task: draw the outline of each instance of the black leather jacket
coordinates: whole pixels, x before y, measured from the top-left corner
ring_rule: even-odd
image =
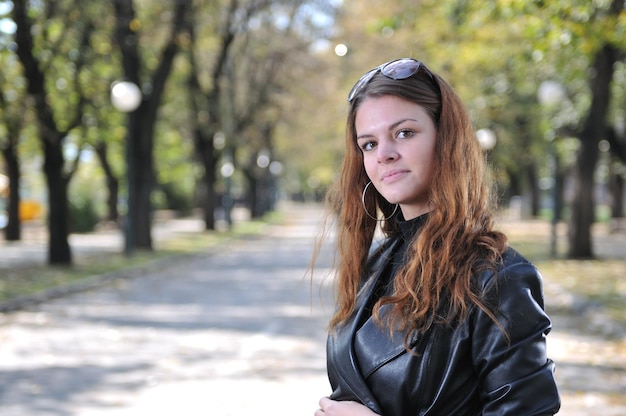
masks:
[[[559,411],[560,401],[553,374],[555,365],[546,355],[545,335],[551,330],[551,321],[544,311],[541,276],[534,266],[512,249],[507,250],[498,268],[497,283],[492,272],[486,272],[476,276],[477,282],[485,292],[490,305],[496,305],[496,312],[509,338],[503,332],[483,311],[475,307],[464,322],[455,327],[437,325],[414,339],[410,346],[416,354],[407,353],[403,344],[404,334],[397,334],[393,337],[365,316],[365,305],[372,294],[376,282],[389,259],[395,243],[392,238],[376,254],[377,261],[371,268],[370,276],[359,293],[357,310],[349,321],[330,333],[327,345],[328,376],[333,390],[331,398],[337,400],[354,400],[367,406],[376,413],[386,416],[436,415],[440,416],[463,415],[551,415]]]

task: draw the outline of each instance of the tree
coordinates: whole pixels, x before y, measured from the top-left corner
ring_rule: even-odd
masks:
[[[7,86],[0,95],[0,125],[4,126],[2,137],[0,137],[0,151],[4,158],[8,180],[8,193],[7,222],[4,232],[6,241],[16,241],[21,239],[21,224],[19,215],[20,197],[20,185],[21,171],[18,147],[23,129],[29,118],[29,113],[27,109],[27,102],[24,98],[25,92],[22,77],[18,68],[19,64],[13,55],[3,54],[1,60],[3,70],[0,74],[0,85]]]
[[[573,101],[575,106],[583,107],[581,121],[565,126],[580,142],[573,170],[573,197],[568,228],[568,258],[593,258],[591,227],[595,220],[594,177],[599,153],[598,148],[600,141],[608,138],[611,121],[609,117],[612,97],[611,89],[616,62],[624,59],[624,28],[626,16],[624,9],[624,0],[613,0],[609,2],[599,3],[579,2],[569,3],[563,2],[541,3],[530,5],[520,2],[517,6],[533,25],[529,34],[533,36],[531,40],[538,52],[550,51],[551,55],[543,54],[571,87],[578,85],[576,97]],[[587,91],[583,92],[580,86],[583,79],[587,86]],[[550,23],[542,27],[538,23],[542,20]],[[555,51],[555,44],[560,47]]]
[[[39,128],[39,139],[44,153],[44,171],[47,185],[49,210],[48,221],[49,236],[48,253],[48,263],[53,264],[71,264],[71,252],[68,240],[68,184],[78,165],[78,156],[70,166],[66,166],[63,145],[69,133],[81,123],[85,101],[81,91],[79,76],[84,64],[82,58],[90,47],[89,40],[93,26],[86,22],[77,25],[74,14],[58,9],[61,4],[40,4],[28,10],[26,0],[14,0],[12,16],[16,25],[15,40],[17,47],[17,54],[23,66],[23,71],[27,84],[27,92],[32,98]],[[54,56],[63,55],[56,48],[67,47],[65,41],[78,52],[71,59],[72,66],[64,65],[69,72],[59,76],[54,82],[47,78],[44,68],[48,71],[57,71],[62,64],[54,60]],[[35,44],[33,33],[43,33],[42,42],[48,41],[49,60],[43,63],[36,54],[37,47],[43,47]],[[51,92],[52,88],[64,88],[69,84],[74,87],[74,94],[68,99],[61,101],[55,98]],[[42,31],[35,31],[32,16],[39,16],[44,27]],[[68,82],[66,76],[70,77]]]
[[[188,58],[190,65],[188,84],[192,114],[193,138],[196,155],[203,169],[202,183],[205,229],[215,229],[214,212],[217,206],[215,187],[217,179],[216,167],[221,155],[225,153],[232,157],[239,153],[239,147],[248,155],[258,149],[258,145],[249,141],[242,143],[241,137],[251,124],[263,121],[259,115],[265,106],[274,107],[268,100],[269,91],[280,91],[272,80],[285,75],[284,68],[276,64],[280,61],[286,63],[285,56],[296,53],[286,34],[302,35],[276,29],[280,22],[289,27],[295,20],[303,31],[308,23],[305,18],[297,16],[297,11],[319,7],[322,13],[327,13],[327,1],[284,0],[280,1],[255,0],[243,1],[233,0],[226,2],[220,20],[216,22],[215,4],[201,3],[193,16],[190,32],[192,40]],[[217,150],[214,141],[215,136],[226,135],[226,148]],[[257,49],[245,49],[251,40]],[[213,33],[208,36],[202,29],[208,29]],[[313,34],[309,32],[308,43],[313,39]],[[275,29],[268,31],[268,23]],[[206,45],[218,45],[212,48]],[[200,18],[203,24],[199,25]]]
[[[123,75],[125,79],[143,88],[143,99],[139,107],[128,116],[128,133],[129,159],[126,168],[130,170],[128,187],[129,207],[127,220],[132,226],[128,237],[132,242],[129,247],[152,250],[151,223],[151,196],[155,181],[154,172],[154,130],[158,112],[166,82],[171,72],[174,59],[181,47],[189,38],[186,24],[191,6],[191,1],[176,1],[170,13],[163,11],[161,15],[169,26],[161,49],[157,54],[158,58],[152,68],[142,58],[142,52],[151,50],[146,44],[154,44],[154,38],[141,38],[140,33],[143,22],[138,18],[133,0],[111,0],[114,7],[116,19],[115,40],[122,58]]]
[[[572,212],[568,229],[568,238],[569,242],[568,257],[573,258],[582,258],[593,257],[591,233],[591,227],[595,220],[595,211],[594,194],[595,186],[594,177],[599,151],[599,140],[607,136],[607,118],[610,100],[610,87],[613,76],[613,67],[618,58],[615,48],[607,43],[597,51],[591,68],[595,72],[595,76],[590,79],[591,101],[589,112],[578,137],[580,141],[580,146],[574,171],[574,199],[572,203]],[[621,10],[625,2],[621,0]]]
[[[304,28],[311,26],[310,16],[303,12],[312,2],[292,1],[283,3],[280,8],[273,7],[256,16],[254,28],[241,35],[236,43],[230,58],[227,74],[224,80],[225,90],[224,117],[225,123],[231,130],[227,132],[232,138],[232,151],[238,149],[235,155],[236,166],[242,173],[247,182],[247,198],[248,206],[253,217],[260,217],[272,208],[275,195],[275,163],[280,156],[276,148],[276,129],[288,112],[284,97],[292,86],[300,82],[289,69],[296,65],[300,65],[307,60],[306,55],[313,38]],[[278,12],[282,14],[286,23],[277,25]]]
[[[237,24],[238,0],[231,0],[225,10],[224,23],[216,25],[218,29],[217,51],[212,52],[216,55],[210,66],[203,65],[199,62],[207,62],[202,57],[201,48],[203,43],[198,40],[197,13],[192,13],[188,22],[191,46],[188,50],[188,58],[190,66],[187,83],[191,112],[192,135],[196,156],[203,168],[202,184],[203,196],[202,194],[205,229],[214,231],[215,225],[216,194],[214,189],[217,176],[216,170],[218,158],[214,144],[214,138],[221,129],[220,119],[221,80],[230,50],[238,28]],[[201,67],[212,68],[207,74]],[[206,82],[201,81],[208,78]]]

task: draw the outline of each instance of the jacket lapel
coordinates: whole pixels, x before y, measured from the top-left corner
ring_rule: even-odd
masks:
[[[329,338],[334,357],[345,357],[345,351],[348,351],[349,360],[343,359],[334,360],[336,373],[345,381],[340,385],[349,387],[358,399],[376,413],[381,414],[381,410],[379,404],[367,385],[359,367],[354,348],[354,340],[365,311],[365,306],[371,298],[379,280],[388,263],[394,248],[398,243],[398,239],[378,250],[377,260],[369,269],[370,278],[365,283],[357,296],[357,309],[352,318],[343,325],[335,329],[335,333]]]

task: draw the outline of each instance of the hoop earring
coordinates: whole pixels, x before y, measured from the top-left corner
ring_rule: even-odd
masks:
[[[369,181],[365,186],[362,195],[362,204],[366,214],[371,218],[379,222],[388,220],[392,217],[393,217],[396,212],[398,208],[399,204],[395,204],[395,206],[393,212],[387,217],[380,219],[375,216],[371,215],[368,211],[366,206],[365,199],[368,188],[372,183],[372,181]]]

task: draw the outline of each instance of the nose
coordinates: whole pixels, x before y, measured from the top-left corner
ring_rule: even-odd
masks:
[[[387,163],[393,161],[397,159],[399,155],[392,142],[384,140],[386,141],[381,141],[378,145],[378,150],[377,157],[379,163]]]

